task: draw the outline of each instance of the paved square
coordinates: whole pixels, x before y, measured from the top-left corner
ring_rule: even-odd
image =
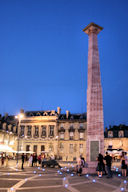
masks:
[[[0,192],[13,192],[17,191],[26,192],[58,192],[86,192],[84,191],[91,192],[109,192],[107,191],[115,192],[128,191],[128,179],[120,176],[118,176],[118,173],[114,173],[113,178],[109,179],[108,180],[104,174],[102,178],[98,178],[97,175],[87,175],[77,176],[76,174],[72,174],[70,171],[53,168],[48,168],[44,169],[37,167],[28,167],[26,166],[24,170],[18,169],[14,166],[8,169],[6,168],[0,168]]]

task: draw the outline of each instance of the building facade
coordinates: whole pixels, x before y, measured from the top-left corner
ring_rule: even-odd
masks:
[[[2,129],[4,129],[9,132],[12,131],[16,133],[17,134],[16,147],[17,145],[16,150],[18,149],[18,151],[23,151],[34,152],[38,154],[45,153],[45,154],[50,156],[54,156],[58,159],[66,161],[71,161],[75,160],[82,154],[85,158],[86,142],[86,114],[72,114],[68,111],[67,110],[65,114],[61,114],[61,109],[58,107],[57,111],[53,110],[49,111],[29,111],[25,112],[21,109],[21,113],[23,116],[19,124],[19,119],[15,119],[15,117],[13,116],[8,116],[6,119],[6,128],[4,128],[4,122],[2,125]],[[13,119],[13,121],[10,120]]]

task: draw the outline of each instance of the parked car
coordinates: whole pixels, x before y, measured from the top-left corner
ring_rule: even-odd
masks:
[[[55,160],[49,159],[51,160],[43,160],[42,163],[42,167],[53,167],[53,169],[56,165],[58,168],[62,168],[61,167],[57,161]]]

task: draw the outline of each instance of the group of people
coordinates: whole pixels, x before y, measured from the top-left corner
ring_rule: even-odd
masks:
[[[99,177],[101,178],[104,172],[105,175],[107,175],[107,178],[111,178],[112,176],[112,172],[111,168],[112,162],[112,158],[108,153],[107,151],[105,156],[103,156],[100,152],[99,154],[96,160],[97,160],[97,165],[96,169],[98,176]],[[83,157],[81,155],[77,160],[77,164],[75,170],[78,175],[81,176],[83,168],[88,166]],[[122,176],[126,177],[127,175],[127,164],[128,162],[126,152],[122,152],[121,159],[121,164]]]
[[[107,153],[109,152],[106,152],[106,156],[104,158],[103,156],[100,152],[97,158],[98,163],[96,168],[97,174],[98,172],[98,177],[102,177],[103,172],[106,174],[104,175],[108,175],[107,178],[111,178],[112,176],[111,166],[112,164],[112,157]],[[106,164],[106,168],[105,166]],[[107,168],[107,172],[106,170]]]
[[[37,155],[37,153],[31,154],[29,158],[25,158],[26,156],[25,157],[24,152],[21,157],[22,162],[21,167],[21,169],[24,169],[24,165],[25,159],[28,163],[28,166],[32,166],[31,167],[35,166],[40,165],[43,159],[45,159],[45,154],[43,154]]]
[[[111,166],[112,164],[112,157],[107,153],[109,152],[106,152],[106,156],[104,158],[103,156],[100,152],[97,158],[98,163],[97,166],[96,170],[98,174],[99,177],[102,177],[102,174],[103,172],[108,175],[107,178],[111,178],[112,176]],[[127,175],[127,165],[128,161],[127,160],[127,156],[126,152],[122,152],[121,159],[121,164],[122,176],[126,177]],[[106,172],[107,170],[107,174]]]

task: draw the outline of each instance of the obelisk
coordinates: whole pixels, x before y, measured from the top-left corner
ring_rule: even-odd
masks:
[[[96,159],[99,153],[103,154],[104,156],[104,128],[103,107],[102,94],[101,79],[100,70],[99,55],[97,39],[98,34],[103,28],[99,26],[94,23],[90,23],[87,27],[82,30],[87,34],[88,34],[89,39],[88,52],[88,72],[87,93],[87,127],[86,148],[86,160],[88,164],[88,173],[92,173],[96,171],[96,163],[97,165]]]

